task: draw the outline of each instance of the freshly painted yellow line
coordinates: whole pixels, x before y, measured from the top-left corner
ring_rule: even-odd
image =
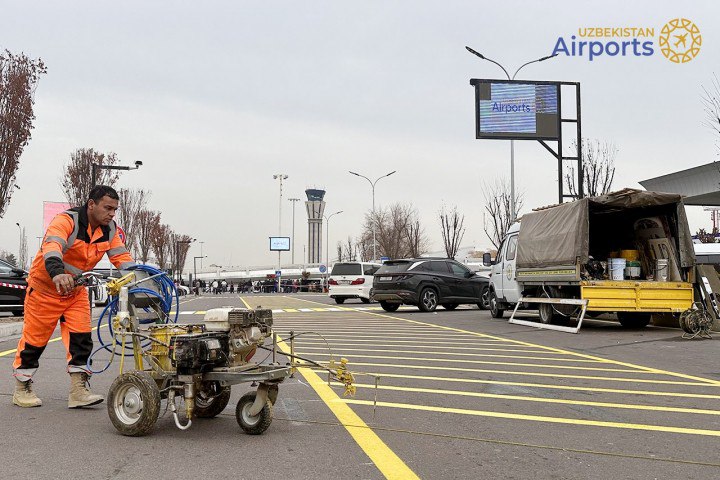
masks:
[[[635,410],[643,410],[695,414],[710,415],[720,415],[720,410],[713,410],[664,406],[655,406],[606,402],[585,401],[553,398],[521,396],[516,395],[496,394],[452,390],[397,386],[382,385],[378,385],[377,389],[395,391],[438,394],[452,396],[462,396],[482,398],[490,398],[531,402],[589,406],[596,407]],[[357,388],[366,388],[370,390],[375,388],[375,384],[369,384],[353,383]]]
[[[524,387],[561,390],[609,393],[650,396],[662,396],[688,398],[696,398],[714,400],[720,400],[720,395],[702,394],[679,392],[616,389],[606,388],[573,386],[549,384],[505,381],[493,380],[485,380],[466,378],[429,376],[397,374],[373,372],[365,372],[369,375],[383,377],[418,380],[426,380],[437,382],[472,383],[479,384],[500,385]]]
[[[720,431],[716,430],[698,429],[679,427],[655,425],[601,421],[532,415],[485,411],[443,407],[438,407],[401,403],[377,402],[377,406],[393,408],[458,414],[476,416],[540,422],[612,428],[649,431],[697,435],[720,437]],[[374,406],[372,401],[348,399],[337,399],[340,402],[357,405]]]
[[[339,401],[340,399],[333,389],[311,369],[299,366],[298,370],[339,421],[380,471],[388,479],[415,479],[419,478],[378,436],[350,407]],[[283,341],[279,340],[278,345],[283,351],[290,352],[289,348]]]
[[[466,364],[497,365],[551,369],[577,370],[588,371],[612,372],[642,374],[655,374],[652,372],[648,372],[631,369],[619,369],[595,367],[586,367],[563,365],[550,365],[529,363],[507,362],[480,360],[456,359],[439,358],[417,357],[391,356],[379,355],[363,355],[345,354],[344,351],[342,356],[350,359],[355,358],[398,360],[424,361],[431,362],[441,362],[451,364],[455,363]],[[317,356],[333,356],[333,353],[323,352],[306,352],[300,349],[297,354],[308,356],[312,355]]]
[[[242,301],[246,308],[251,309],[252,307],[245,301],[243,297],[239,297],[241,301]],[[255,297],[253,298],[258,298],[256,297]]]
[[[287,308],[289,309],[284,309],[285,312],[290,313],[297,313],[298,311],[297,309],[293,309]]]
[[[501,370],[458,368],[452,367],[443,367],[423,365],[397,364],[374,363],[364,362],[353,362],[352,365],[356,365],[378,367],[388,367],[406,369],[451,371],[481,373],[490,373],[502,375],[533,376],[557,378],[588,379],[586,380],[610,381],[640,383],[682,385],[687,385],[707,387],[715,387],[715,385],[699,382],[690,382],[642,379],[615,377],[606,377],[575,375],[551,373],[525,372],[521,372]]]
[[[399,353],[423,353],[435,355],[458,356],[483,357],[514,359],[548,360],[558,362],[598,363],[600,364],[605,363],[592,360],[565,358],[560,358],[496,354],[464,353],[455,353],[454,350],[478,350],[474,348],[458,347],[448,347],[443,352],[428,349],[439,347],[421,346],[417,346],[422,351],[414,350],[397,350],[381,349],[359,348],[342,348],[342,352],[376,352]],[[308,350],[327,350],[327,345],[321,342],[297,341],[298,348]],[[333,348],[343,345],[353,345],[344,343],[330,343]],[[320,345],[316,347],[308,345]],[[392,345],[383,345],[387,347]],[[627,370],[635,372],[636,370]]]

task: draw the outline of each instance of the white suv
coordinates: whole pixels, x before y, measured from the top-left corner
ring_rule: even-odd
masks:
[[[358,298],[364,303],[370,303],[370,293],[373,283],[373,274],[380,268],[380,264],[360,262],[341,262],[335,264],[332,269],[328,282],[329,296],[334,299],[337,304],[342,304],[347,299]]]

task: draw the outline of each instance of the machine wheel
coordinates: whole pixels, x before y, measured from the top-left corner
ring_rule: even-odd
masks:
[[[384,301],[380,301],[380,304],[383,309],[384,310],[388,312],[393,312],[397,311],[400,305],[399,303],[392,303]]]
[[[213,396],[209,395],[202,391],[197,394],[195,398],[195,403],[194,416],[201,418],[213,418],[221,413],[229,403],[231,392],[231,387],[223,387],[219,394]]]
[[[420,296],[420,300],[418,306],[419,310],[423,312],[432,312],[436,310],[438,303],[438,296],[436,292],[433,288],[427,287],[421,291]]]
[[[345,298],[336,297],[335,300],[336,304],[343,304],[345,302]]]
[[[443,308],[446,310],[455,310],[458,306],[458,304],[456,303],[449,303],[445,304],[442,304]]]
[[[620,323],[623,327],[628,328],[642,328],[648,325],[651,319],[652,314],[644,312],[617,312],[617,316]]]
[[[481,294],[480,301],[477,305],[479,309],[483,310],[487,310],[490,308],[489,299],[489,287],[483,287],[481,291]]]
[[[256,392],[248,392],[240,398],[236,408],[236,420],[244,432],[251,435],[258,435],[263,433],[270,425],[272,421],[273,411],[273,404],[268,400],[265,405],[257,416],[251,417],[248,413],[256,397]]]
[[[556,320],[558,316],[552,304],[538,303],[538,308],[540,320],[543,324],[549,324]],[[551,298],[547,293],[543,292],[540,296],[540,298]]]
[[[363,304],[368,304],[370,303],[370,299],[368,298],[360,297],[360,301],[361,300]]]
[[[488,298],[489,298],[489,305],[491,316],[494,318],[502,318],[504,313],[504,309],[500,308],[500,304],[497,298],[495,291],[490,291]]]
[[[116,378],[109,389],[107,405],[109,417],[114,426],[124,436],[142,436],[148,434],[154,426],[157,420],[160,408],[161,396],[156,382],[148,372],[140,371],[133,371],[124,373]]]

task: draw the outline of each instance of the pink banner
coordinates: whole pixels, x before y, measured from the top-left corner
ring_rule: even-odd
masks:
[[[72,207],[69,203],[59,202],[55,202],[43,201],[43,236],[53,218],[58,214]]]

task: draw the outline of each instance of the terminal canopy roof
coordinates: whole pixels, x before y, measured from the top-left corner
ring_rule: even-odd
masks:
[[[627,212],[635,210],[634,215],[642,215],[635,209],[649,209],[666,206],[666,211],[676,217],[678,230],[677,244],[682,267],[692,266],[694,261],[692,240],[688,226],[681,194],[650,192],[631,189],[626,189],[601,196],[581,199],[570,203],[548,207],[522,216],[518,247],[517,268],[539,268],[564,265],[574,265],[578,259],[582,263],[589,261],[590,231],[590,219],[592,214]]]
[[[687,205],[720,206],[720,161],[703,165],[638,182],[645,188],[650,191],[676,193],[684,196],[683,202]]]

